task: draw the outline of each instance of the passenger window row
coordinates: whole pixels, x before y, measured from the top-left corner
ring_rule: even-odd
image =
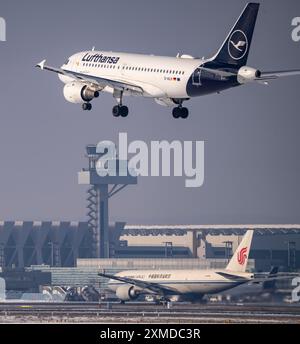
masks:
[[[156,73],[173,74],[184,75],[184,71],[174,70],[167,69],[151,68],[141,67],[121,66],[123,67],[113,65],[111,64],[101,64],[87,63],[83,63],[83,66],[86,67],[102,68],[113,69],[118,69],[134,71],[141,71],[145,72]]]

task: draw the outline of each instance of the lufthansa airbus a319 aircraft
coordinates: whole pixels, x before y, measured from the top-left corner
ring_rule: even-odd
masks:
[[[128,107],[123,104],[123,97],[129,95],[153,98],[158,104],[173,107],[173,118],[188,118],[189,112],[187,108],[183,107],[183,103],[195,97],[211,94],[219,93],[225,90],[252,82],[266,84],[270,81],[280,77],[300,75],[300,70],[296,70],[269,72],[262,72],[258,69],[247,66],[247,61],[259,8],[259,3],[248,3],[218,52],[212,57],[208,59],[202,58],[197,58],[187,55],[178,55],[174,57],[167,57],[148,55],[98,51],[85,51],[72,55],[61,68],[56,68],[46,65],[46,59],[37,65],[40,69],[57,73],[61,81],[65,84],[63,92],[66,100],[72,103],[82,104],[83,110],[92,110],[91,101],[99,96],[100,92],[110,92],[117,101],[117,105],[113,107],[113,115],[125,117],[128,115]]]

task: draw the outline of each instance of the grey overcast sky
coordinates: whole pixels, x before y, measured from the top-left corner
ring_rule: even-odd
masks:
[[[130,187],[111,200],[110,214],[112,219],[130,223],[161,224],[274,223],[300,223],[300,161],[299,157],[300,135],[300,100],[299,93],[300,77],[277,80],[271,86],[249,85],[217,95],[194,99],[187,104],[191,113],[189,120],[173,120],[170,109],[158,106],[154,101],[140,98],[125,98],[131,115],[126,119],[114,119],[110,113],[115,100],[108,94],[103,94],[95,101],[93,112],[82,112],[80,107],[66,102],[63,97],[63,85],[54,74],[42,72],[34,68],[35,63],[47,58],[49,64],[59,66],[73,53],[95,47],[100,50],[116,51],[175,56],[178,52],[208,58],[219,48],[247,1],[229,0],[142,1],[138,0],[82,1],[0,0],[0,14],[7,22],[7,42],[0,42],[0,97],[1,101],[0,150],[0,220],[86,220],[86,188],[77,184],[77,172],[86,165],[84,154],[85,145],[103,140],[117,141],[118,132],[127,132],[129,140],[205,140],[205,182],[203,187],[196,189],[185,189],[184,178],[140,178],[138,186]],[[291,22],[294,17],[300,17],[300,0],[262,0],[248,64],[263,70],[300,68],[300,44],[291,40]]]

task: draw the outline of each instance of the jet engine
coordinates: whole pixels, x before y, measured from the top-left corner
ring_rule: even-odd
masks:
[[[116,291],[116,296],[122,301],[128,301],[133,300],[137,298],[139,294],[138,290],[136,290],[134,286],[124,285],[119,287],[118,287]]]
[[[91,88],[91,87],[80,82],[72,82],[65,85],[63,91],[64,96],[67,101],[72,102],[70,103],[80,104],[84,102],[89,102],[95,98],[99,97],[99,91]]]
[[[261,76],[261,72],[259,70],[246,66],[242,67],[241,67],[238,72],[237,79],[240,84],[243,84],[255,81],[255,80]]]

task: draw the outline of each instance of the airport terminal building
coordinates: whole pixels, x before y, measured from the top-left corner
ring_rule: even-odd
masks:
[[[197,261],[199,265],[210,267],[205,261],[223,265],[228,261],[238,245],[244,233],[249,229],[255,230],[250,256],[255,271],[267,271],[273,266],[278,266],[287,271],[300,269],[300,225],[178,225],[174,226],[162,225],[127,225],[121,221],[109,226],[109,256],[106,261],[108,265],[113,261],[117,259],[129,262],[133,259],[156,259],[161,262],[166,260],[178,262],[181,267],[184,261],[189,265],[191,260]],[[86,267],[89,261],[90,266],[101,268],[93,258],[100,258],[93,256],[93,235],[87,222],[56,222],[12,221],[10,222],[0,222],[0,267],[5,268],[20,268],[38,265],[47,265],[58,268],[63,267],[76,267],[79,260]],[[105,263],[103,258],[100,265]]]

